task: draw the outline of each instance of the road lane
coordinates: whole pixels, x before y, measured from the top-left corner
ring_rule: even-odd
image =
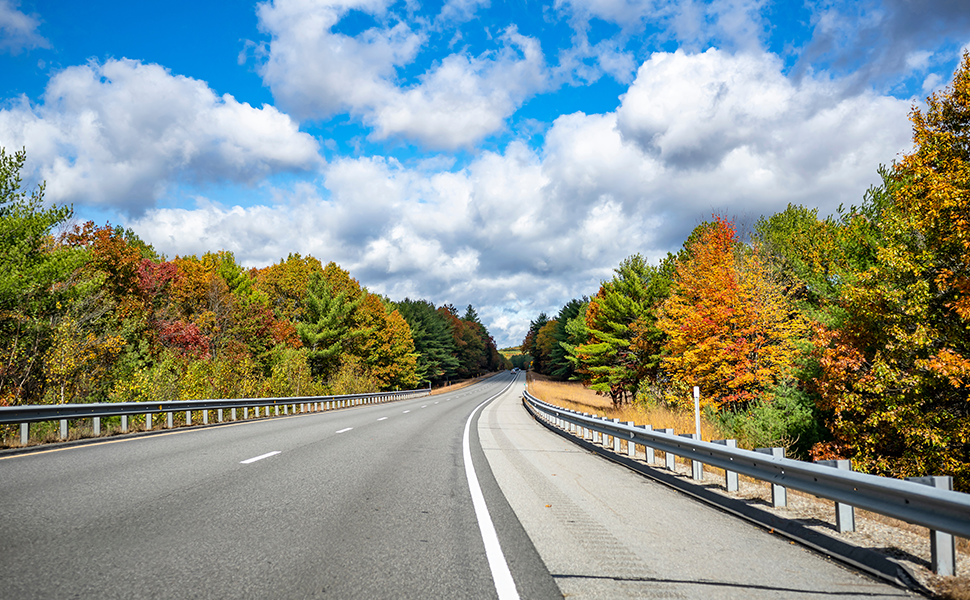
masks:
[[[265,420],[34,455],[20,455],[0,461],[0,535],[5,542],[0,569],[0,591],[11,598],[94,597],[253,598],[485,598],[497,597],[465,476],[461,445],[463,426],[474,407],[509,383],[506,375],[451,394],[339,411]],[[482,490],[502,517],[498,537],[509,539],[510,567],[526,597],[555,597],[557,590],[497,488],[477,443],[477,427],[473,427],[472,453],[476,468],[482,463]]]
[[[563,593],[571,599],[666,598],[754,598],[909,598],[915,595],[868,578],[781,538],[698,502],[580,448],[537,424],[521,405],[521,383],[484,408],[479,424],[480,443],[503,494]]]

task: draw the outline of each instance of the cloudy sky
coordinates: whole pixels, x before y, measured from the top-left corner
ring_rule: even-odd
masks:
[[[909,109],[948,82],[970,37],[970,13],[964,0],[808,0],[800,2],[757,0],[421,0],[113,1],[0,0],[0,146],[28,149],[28,179],[47,182],[47,200],[73,204],[78,219],[125,225],[170,257],[227,248],[246,266],[266,266],[294,251],[337,262],[370,289],[398,299],[410,296],[463,307],[472,302],[500,345],[517,344],[539,311],[554,313],[571,298],[593,293],[622,258],[638,252],[655,261],[678,247],[693,228],[716,211],[749,222],[796,202],[830,214],[841,204],[858,203],[878,168],[910,148]]]

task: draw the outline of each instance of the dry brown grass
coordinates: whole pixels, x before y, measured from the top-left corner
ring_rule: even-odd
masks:
[[[694,415],[675,411],[662,407],[644,407],[626,404],[618,409],[614,408],[611,400],[607,397],[601,396],[577,382],[564,382],[554,381],[543,375],[530,372],[528,378],[530,393],[547,402],[566,408],[598,415],[624,422],[632,421],[637,425],[651,424],[654,429],[671,428],[678,433],[693,433],[695,429]],[[724,439],[731,436],[714,424],[701,417],[701,437],[706,440],[717,439]]]

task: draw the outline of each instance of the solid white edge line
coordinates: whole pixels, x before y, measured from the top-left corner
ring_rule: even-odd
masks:
[[[465,424],[463,439],[463,458],[465,465],[465,471],[474,508],[482,536],[488,561],[499,600],[518,600],[520,597],[517,592],[515,584],[500,545],[494,525],[490,517],[480,485],[472,461],[470,450],[470,425],[476,412],[486,404],[503,393],[511,386],[511,383],[499,393],[484,401],[473,410]]]
[[[268,453],[258,456],[240,462],[240,464],[249,464],[281,453],[281,451],[273,451]]]
[[[346,428],[336,431],[337,434],[340,434],[349,431],[353,429],[353,427],[350,427]]]

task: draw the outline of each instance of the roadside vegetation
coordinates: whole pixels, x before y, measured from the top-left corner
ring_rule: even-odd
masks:
[[[25,150],[10,154],[0,147],[0,406],[14,405],[328,395],[415,388],[469,378],[510,367],[471,305],[462,310],[417,299],[393,300],[370,292],[338,265],[294,253],[265,268],[245,268],[226,250],[168,259],[128,229],[73,221],[71,208],[45,205],[43,184],[32,191],[22,190],[20,174],[26,158]],[[14,433],[9,427],[0,431],[0,440]]]
[[[571,300],[555,315],[536,316],[515,360],[530,362],[535,372],[557,381],[579,381],[608,401],[615,417],[626,410],[688,415],[693,409],[691,387],[699,386],[706,420],[719,437],[735,437],[748,446],[783,446],[797,458],[848,458],[857,470],[896,477],[951,474],[959,491],[970,492],[970,111],[970,54],[966,53],[950,87],[928,98],[926,110],[912,109],[913,150],[888,167],[878,167],[882,183],[868,191],[857,206],[843,207],[836,215],[820,219],[816,210],[794,205],[758,221],[749,236],[740,236],[733,218],[716,214],[693,231],[679,251],[652,265],[639,254],[630,255],[592,295]]]

